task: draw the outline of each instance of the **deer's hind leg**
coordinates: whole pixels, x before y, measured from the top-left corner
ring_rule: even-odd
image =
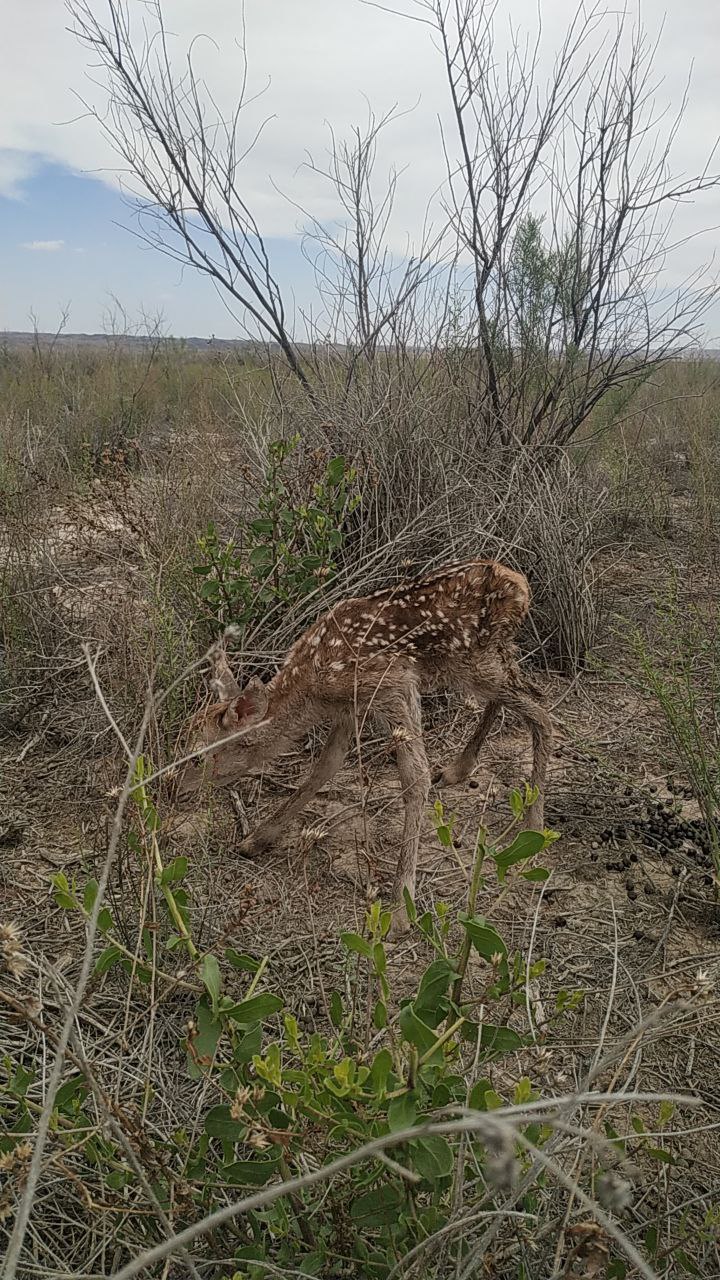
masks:
[[[486,704],[477,727],[459,754],[446,766],[435,771],[432,779],[435,784],[442,787],[459,783],[468,777],[476,765],[481,748],[500,711],[500,701],[492,700]]]
[[[263,852],[273,845],[292,819],[302,812],[322,787],[333,778],[342,766],[349,748],[352,734],[352,718],[347,714],[342,714],[334,723],[321,752],[307,776],[293,796],[278,807],[267,821],[240,843],[240,851],[247,856],[251,857]]]
[[[533,761],[531,779],[531,786],[537,789],[538,795],[536,800],[527,812],[525,824],[528,829],[542,831],[544,827],[544,804],[547,769],[553,742],[553,731],[551,718],[536,698],[523,685],[522,677],[518,671],[512,685],[502,691],[500,697],[502,704],[524,721],[531,733],[533,749]]]

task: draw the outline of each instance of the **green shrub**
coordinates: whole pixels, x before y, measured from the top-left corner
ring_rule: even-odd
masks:
[[[277,605],[292,605],[329,582],[337,571],[337,557],[343,545],[343,522],[361,501],[353,490],[357,475],[341,455],[331,458],[320,480],[312,484],[304,501],[295,494],[290,474],[290,464],[301,440],[298,434],[289,439],[270,443],[269,463],[255,518],[244,520],[235,538],[222,542],[212,522],[196,541],[200,557],[192,573],[203,580],[197,594],[201,610],[220,627],[233,623],[245,628]]]

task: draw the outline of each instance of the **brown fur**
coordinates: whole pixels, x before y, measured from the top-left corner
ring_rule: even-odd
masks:
[[[482,744],[502,706],[516,712],[530,728],[533,742],[532,784],[538,787],[539,797],[528,815],[528,825],[542,829],[545,775],[552,742],[551,722],[518,668],[514,638],[530,607],[530,586],[521,574],[490,560],[454,565],[371,596],[344,600],[310,627],[291,648],[280,671],[266,686],[252,680],[241,693],[221,649],[215,654],[213,687],[222,700],[203,717],[200,728],[203,744],[211,749],[200,762],[187,765],[179,779],[179,795],[194,791],[205,780],[224,786],[279,755],[317,724],[330,724],[331,730],[322,753],[296,795],[283,805],[262,829],[242,844],[248,854],[267,847],[342,765],[357,724],[360,731],[368,714],[378,715],[393,730],[405,809],[405,822],[392,898],[401,908],[395,923],[404,925],[403,890],[414,894],[418,842],[430,784],[430,773],[421,731],[420,695],[436,689],[455,689],[486,703],[477,728],[460,754],[435,776],[444,785],[461,782],[473,770]],[[233,732],[239,735],[234,741],[222,743]]]

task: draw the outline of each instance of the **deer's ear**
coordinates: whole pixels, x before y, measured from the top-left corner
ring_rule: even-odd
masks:
[[[249,727],[263,719],[267,711],[268,699],[266,689],[260,680],[253,678],[247,685],[241,694],[231,702],[223,718],[223,726],[227,729],[238,729]]]
[[[211,689],[220,701],[228,701],[240,694],[240,687],[235,680],[228,662],[224,646],[222,641],[214,646],[210,654],[211,672]]]

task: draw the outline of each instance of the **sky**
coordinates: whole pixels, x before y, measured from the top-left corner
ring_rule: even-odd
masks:
[[[248,95],[258,95],[245,111],[243,129],[248,139],[267,121],[243,168],[243,193],[266,239],[273,268],[291,310],[299,314],[313,299],[312,274],[300,250],[300,235],[309,215],[328,221],[339,214],[328,187],[305,163],[309,156],[321,164],[327,150],[329,124],[340,140],[367,117],[368,105],[379,115],[397,106],[399,115],[380,140],[378,174],[394,166],[400,171],[395,213],[388,233],[392,249],[401,255],[418,242],[428,201],[437,196],[445,175],[441,127],[448,128],[448,105],[442,63],[428,27],[411,18],[423,12],[416,0],[396,0],[406,16],[357,0],[246,0],[244,33],[240,0],[164,0],[165,21],[178,56],[193,40],[197,65],[223,110],[231,109],[243,76],[242,43],[248,51]],[[70,332],[99,332],[120,305],[131,323],[162,314],[165,330],[179,336],[238,336],[241,328],[207,279],[173,262],[132,234],[137,224],[118,177],[120,162],[97,122],[83,107],[83,100],[102,107],[105,99],[90,55],[68,28],[72,23],[62,0],[3,0],[3,41],[0,47],[0,330],[28,330],[36,322],[41,330],[54,330],[66,308]],[[701,168],[720,130],[717,66],[720,55],[720,6],[716,0],[671,0],[665,14],[655,0],[645,5],[643,19],[653,37],[659,36],[655,78],[658,108],[677,109],[692,69],[688,108],[672,155],[675,171],[686,175]],[[720,250],[720,192],[711,192],[679,208],[675,237],[683,242],[667,272],[668,286]],[[576,0],[543,0],[543,57],[549,57],[578,8]],[[518,28],[536,30],[536,0],[502,0],[501,28],[510,17]],[[709,344],[720,335],[720,306],[707,318]],[[145,0],[128,0],[137,31],[147,10]],[[107,13],[107,0],[87,0],[97,14]]]

